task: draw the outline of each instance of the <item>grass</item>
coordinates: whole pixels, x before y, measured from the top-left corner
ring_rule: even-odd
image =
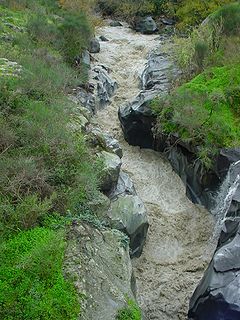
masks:
[[[80,128],[72,132],[69,126],[75,113],[73,104],[66,96],[72,89],[86,80],[87,73],[80,67],[76,68],[74,62],[76,51],[79,55],[88,44],[92,33],[91,26],[84,12],[74,12],[60,7],[55,0],[10,0],[1,2],[0,11],[0,36],[1,40],[0,55],[0,225],[0,318],[8,320],[15,319],[60,319],[73,320],[78,318],[80,302],[73,286],[63,275],[63,262],[65,247],[65,226],[75,218],[80,218],[89,213],[88,202],[98,195],[100,164],[89,149]],[[67,45],[68,50],[62,49]]]
[[[55,231],[45,228],[36,228],[31,230],[19,233],[11,239],[0,244],[0,258],[1,262],[0,271],[0,318],[5,320],[18,319],[27,319],[66,320],[76,320],[80,311],[79,306],[78,299],[73,286],[69,281],[65,280],[62,272],[62,268],[65,246],[64,231]]]
[[[118,313],[116,317],[116,320],[141,320],[141,311],[139,307],[137,306],[136,302],[130,299],[127,299],[127,302],[128,306],[118,311]]]
[[[239,101],[240,89],[239,85],[240,79],[240,64],[235,64],[231,66],[219,67],[210,68],[196,77],[191,81],[183,85],[170,95],[169,97],[158,100],[153,103],[153,110],[156,112],[158,119],[157,129],[160,134],[178,133],[179,138],[198,148],[198,155],[207,167],[211,167],[211,157],[217,152],[219,148],[240,146],[240,131],[239,122],[240,114]]]

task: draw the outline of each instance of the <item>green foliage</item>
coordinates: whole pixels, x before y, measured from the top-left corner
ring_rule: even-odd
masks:
[[[225,4],[231,3],[233,1],[231,0],[209,0],[211,1],[205,0],[182,0],[176,7],[176,18],[177,16],[179,22],[178,24],[178,28],[186,30],[187,29],[202,22],[207,16]]]
[[[77,295],[73,286],[69,281],[65,280],[62,272],[62,268],[65,246],[64,233],[61,231],[56,232],[46,228],[35,228],[35,229],[19,233],[18,235],[9,240],[5,241],[0,244],[0,258],[1,262],[0,269],[0,319],[26,319],[67,320],[76,320],[80,311]]]
[[[109,15],[114,15],[114,14],[122,17],[125,18],[131,19],[133,17],[137,15],[141,15],[143,16],[148,14],[152,14],[154,15],[162,13],[163,11],[164,6],[167,1],[165,0],[125,0],[121,1],[115,0],[98,0],[98,4],[103,13]]]
[[[88,46],[92,34],[92,30],[84,13],[70,13],[70,14],[66,14],[62,23],[59,28],[61,36],[60,47],[62,51],[67,62],[72,63],[76,57],[78,57],[83,50]]]
[[[168,97],[153,101],[152,107],[158,118],[157,130],[159,134],[177,133],[180,139],[189,143],[194,147],[198,148],[199,157],[208,168],[211,164],[211,156],[215,154],[219,148],[237,146],[240,142],[240,129],[238,124],[239,118],[239,90],[238,86],[240,79],[240,64],[230,66],[211,68],[193,79],[193,80],[179,88]]]
[[[207,68],[214,66],[221,66],[233,64],[238,62],[240,58],[239,50],[240,46],[240,34],[239,30],[240,22],[239,18],[240,14],[240,4],[238,3],[226,5],[209,16],[207,22],[192,31],[188,37],[184,38],[175,37],[175,56],[178,63],[183,72],[185,79],[193,78],[192,77]]]
[[[220,22],[222,23],[223,27],[223,34],[228,35],[239,35],[240,31],[240,3],[238,2],[239,3],[236,2],[225,6],[219,9],[219,10],[212,14],[210,18],[213,23]]]
[[[122,309],[118,311],[118,313],[116,317],[116,320],[141,320],[141,311],[139,307],[137,306],[136,302],[130,299],[128,299],[127,302],[128,306],[127,307]]]

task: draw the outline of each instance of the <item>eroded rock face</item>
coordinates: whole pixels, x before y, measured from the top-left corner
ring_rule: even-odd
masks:
[[[108,152],[111,152],[117,155],[121,158],[122,158],[123,154],[122,149],[120,146],[118,141],[109,134],[105,132],[103,132],[99,129],[98,128],[94,128],[89,134],[89,139],[87,140],[90,140],[93,146],[99,146],[103,149]]]
[[[136,98],[125,106],[120,106],[118,114],[119,118],[124,135],[125,140],[130,144],[135,146],[138,145],[142,147],[148,148],[153,146],[153,135],[151,130],[153,126],[154,117],[150,108],[149,104],[156,94],[154,91],[142,91]]]
[[[154,116],[150,106],[151,101],[159,94],[167,94],[171,86],[173,79],[178,76],[178,72],[169,56],[163,53],[152,53],[149,57],[148,62],[141,76],[141,86],[142,90],[138,96],[124,106],[119,107],[119,117],[124,134],[124,137],[127,142],[132,145],[137,145],[144,148],[154,148],[154,140],[152,130],[155,120],[155,116]]]
[[[143,18],[136,19],[134,29],[138,32],[140,32],[144,34],[152,34],[158,31],[158,29],[156,23],[152,17],[150,16]]]
[[[115,154],[104,151],[102,151],[99,155],[99,157],[103,160],[104,166],[102,174],[101,189],[102,191],[106,193],[111,191],[116,185],[118,181],[119,174],[121,165],[122,163],[120,157]]]
[[[126,196],[121,196],[111,203],[111,209],[108,213],[111,222],[111,226],[126,233],[129,236],[130,240],[131,256],[139,257],[141,255],[146,238],[148,227],[149,225],[147,216],[147,212],[144,205],[142,201],[138,196],[134,195],[124,195]]]
[[[79,295],[79,302],[81,306],[81,314],[78,320],[111,320],[115,319],[118,310],[126,306],[126,298],[134,299],[133,291],[135,290],[134,285],[134,278],[130,258],[128,252],[128,247],[124,241],[124,237],[119,231],[106,229],[99,231],[86,224],[79,224],[75,223],[70,229],[68,233],[68,245],[66,250],[64,271],[67,276],[72,279]]]
[[[198,320],[236,320],[240,319],[240,234],[239,219],[227,223],[225,231],[222,231],[217,249],[209,266],[201,282],[194,293],[193,297],[191,298],[189,312],[189,319]]]
[[[103,66],[95,66],[92,71],[90,77],[94,80],[95,84],[95,95],[96,105],[97,109],[102,108],[107,105],[110,101],[110,99],[113,95],[117,89],[117,85],[116,81],[112,80],[109,74],[109,70]]]
[[[148,62],[142,74],[141,79],[142,90],[148,90],[152,89],[157,90],[158,95],[162,93],[168,93],[171,85],[171,74],[176,78],[179,72],[169,57],[169,54],[161,53],[151,53],[149,57]]]
[[[114,200],[120,196],[131,195],[136,195],[136,191],[133,183],[128,174],[121,170],[119,176],[118,182],[116,187],[109,196],[110,198]]]

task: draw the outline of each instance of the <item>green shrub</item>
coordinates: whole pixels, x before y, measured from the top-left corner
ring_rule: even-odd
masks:
[[[16,236],[9,240],[5,241],[0,244],[0,259],[1,263],[0,268],[0,319],[23,319],[30,320],[35,319],[58,320],[73,320],[77,319],[79,312],[79,302],[73,286],[69,281],[65,280],[62,271],[65,246],[64,233],[61,231],[55,232],[45,228],[37,228],[29,231],[21,232]]]
[[[239,146],[240,140],[240,129],[238,124],[239,118],[239,91],[238,84],[240,80],[240,64],[218,68],[211,68],[193,79],[193,80],[179,88],[169,96],[154,101],[152,107],[158,118],[157,128],[158,135],[164,134],[177,133],[180,139],[189,143],[194,147],[197,147],[199,157],[208,168],[211,164],[211,156],[215,154],[219,148]]]
[[[90,25],[85,14],[83,13],[73,13],[69,14],[65,14],[64,19],[59,29],[61,34],[60,45],[61,50],[65,58],[68,63],[72,64],[75,60],[88,45],[90,40],[92,36],[92,30]]]
[[[116,320],[141,320],[141,311],[139,307],[137,306],[136,302],[130,299],[128,299],[127,304],[128,302],[128,306],[127,307],[122,309],[118,311],[118,313],[116,317]]]
[[[1,201],[0,206],[0,232],[6,234],[6,235],[12,233],[16,232],[20,230],[24,230],[32,228],[39,223],[39,219],[47,215],[52,206],[52,199],[41,201],[36,193],[32,195],[29,195],[22,198],[20,202],[14,206],[11,200],[6,198],[0,198]]]
[[[221,22],[223,26],[223,33],[228,36],[233,35],[239,35],[240,33],[240,3],[232,3],[221,8],[213,14],[210,16],[212,23]]]
[[[212,1],[204,0],[182,0],[178,6],[177,4],[176,11],[176,16],[179,22],[178,23],[178,28],[186,30],[200,23],[210,14],[225,4],[232,2],[232,0],[210,0]]]
[[[33,40],[36,41],[49,44],[55,44],[57,40],[58,37],[60,37],[57,27],[51,20],[49,20],[47,16],[43,16],[42,14],[38,14],[33,16],[29,20],[27,26],[27,30]]]

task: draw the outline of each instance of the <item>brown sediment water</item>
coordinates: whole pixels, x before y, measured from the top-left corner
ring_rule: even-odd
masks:
[[[111,72],[110,77],[118,82],[118,88],[110,104],[104,109],[98,112],[95,117],[95,121],[103,131],[107,131],[119,141],[123,149],[123,162],[122,169],[128,173],[134,182],[138,194],[142,199],[148,211],[150,226],[145,248],[142,257],[132,260],[137,282],[137,299],[143,311],[144,319],[175,320],[187,319],[187,313],[189,300],[205,269],[208,264],[211,253],[205,251],[209,249],[208,242],[212,234],[214,224],[212,216],[203,208],[195,205],[186,197],[185,188],[180,178],[172,169],[170,164],[163,155],[154,151],[130,146],[124,140],[118,117],[118,110],[119,106],[134,98],[140,92],[140,77],[147,61],[147,54],[153,50],[161,50],[163,45],[158,36],[154,35],[144,35],[136,33],[126,26],[120,27],[112,27],[106,26],[98,29],[97,34],[103,35],[110,40],[106,42],[101,42],[101,52],[95,55],[96,60],[95,64],[102,64],[110,68]]]

